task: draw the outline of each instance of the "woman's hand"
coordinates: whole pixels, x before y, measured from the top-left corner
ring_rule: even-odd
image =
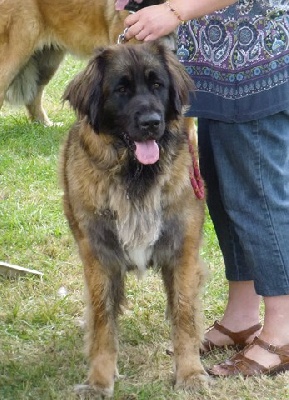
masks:
[[[162,4],[153,6],[146,7],[133,14],[129,15],[125,20],[125,25],[128,29],[125,35],[126,40],[129,40],[134,37],[138,40],[142,41],[146,41],[155,40],[161,37],[169,34],[173,32],[177,27],[181,23],[179,19],[169,7],[167,3]],[[125,1],[127,0],[120,0]]]
[[[135,13],[128,16],[125,20],[125,25],[128,30],[124,37],[128,40],[134,37],[138,40],[145,40],[143,41],[155,40],[161,37],[172,33],[183,20],[189,20],[199,18],[233,4],[238,0],[171,0],[158,5],[145,7]],[[129,0],[116,0],[116,6],[120,6],[125,7]],[[140,3],[144,0],[135,0],[136,2]]]

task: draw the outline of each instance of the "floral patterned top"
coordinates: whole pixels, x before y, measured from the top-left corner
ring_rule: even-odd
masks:
[[[192,20],[179,27],[178,34],[179,43],[178,48],[178,56],[195,82],[196,92],[191,97],[191,105],[188,111],[187,115],[221,120],[229,122],[241,122],[263,117],[289,108],[289,0],[239,0],[238,2],[222,10],[198,20]]]

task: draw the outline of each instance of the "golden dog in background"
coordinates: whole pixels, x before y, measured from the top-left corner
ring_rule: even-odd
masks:
[[[0,109],[5,99],[12,104],[22,104],[26,105],[30,118],[48,125],[52,125],[42,106],[42,96],[44,88],[56,71],[66,53],[87,57],[92,56],[95,47],[116,43],[119,34],[123,33],[124,19],[129,13],[125,11],[115,11],[115,0],[0,0]],[[157,4],[161,1],[144,0],[143,5]]]

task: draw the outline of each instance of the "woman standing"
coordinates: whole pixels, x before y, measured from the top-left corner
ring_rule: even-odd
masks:
[[[204,351],[229,345],[246,346],[243,350],[226,361],[211,368],[209,372],[214,375],[221,376],[240,374],[247,376],[258,374],[274,374],[289,369],[289,107],[289,6],[287,0],[172,0],[160,5],[145,8],[126,18],[127,39],[134,37],[139,40],[154,40],[178,28],[179,44],[178,55],[196,84],[196,91],[191,98],[191,104],[187,116],[198,117],[198,134],[201,171],[207,186],[207,201],[225,262],[226,276],[229,282],[228,301],[221,321],[214,324],[205,334]],[[259,322],[260,299],[264,300],[265,312],[262,330]],[[252,339],[258,333],[258,338]]]

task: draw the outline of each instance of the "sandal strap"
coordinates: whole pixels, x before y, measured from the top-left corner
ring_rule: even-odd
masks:
[[[243,352],[240,352],[235,355],[228,360],[228,364],[227,367],[225,362],[224,364],[225,366],[230,369],[230,367],[234,370],[241,374],[245,376],[249,376],[262,373],[264,371],[265,367],[257,362],[248,358],[244,356]]]
[[[268,343],[261,339],[257,337],[256,336],[251,344],[252,345],[257,345],[269,352],[278,355],[280,358],[281,362],[289,362],[289,345],[280,346],[276,346]]]
[[[209,374],[216,376],[230,376],[240,374],[244,376],[260,375],[271,375],[289,370],[289,344],[284,346],[274,346],[262,340],[257,337],[255,337],[252,343],[248,345],[240,352],[234,355],[230,358],[224,362],[218,364],[226,373],[219,373],[213,369],[208,370]],[[280,363],[272,367],[268,368],[249,358],[245,355],[247,350],[253,346],[257,345],[265,350],[278,355],[280,359]]]
[[[261,329],[262,325],[259,323],[245,330],[234,332],[226,328],[217,321],[215,321],[212,328],[214,328],[223,334],[229,336],[233,341],[235,345],[246,344],[246,340],[252,335]]]

